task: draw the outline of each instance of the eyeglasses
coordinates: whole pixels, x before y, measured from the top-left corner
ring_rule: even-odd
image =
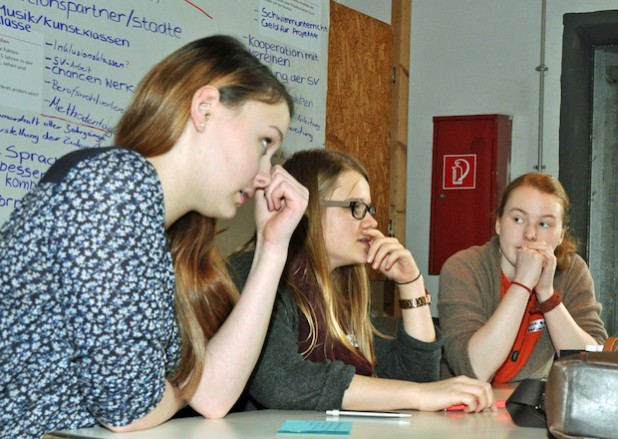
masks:
[[[352,215],[355,219],[361,220],[365,218],[366,214],[369,212],[372,217],[376,218],[376,210],[375,206],[370,205],[364,202],[355,200],[349,201],[344,201],[322,200],[322,206],[327,207],[341,207],[350,208]]]

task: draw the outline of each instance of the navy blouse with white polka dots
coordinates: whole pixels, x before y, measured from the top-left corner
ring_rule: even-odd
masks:
[[[176,369],[180,355],[180,340],[174,316],[174,274],[164,223],[163,193],[157,173],[151,164],[137,153],[120,148],[77,151],[62,158],[51,168],[37,187],[25,197],[0,232],[0,437],[40,437],[44,431],[91,426],[97,424],[126,425],[148,414],[162,398],[166,378]]]

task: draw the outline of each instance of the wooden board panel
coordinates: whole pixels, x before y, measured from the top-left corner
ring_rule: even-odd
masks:
[[[328,83],[326,123],[326,146],[352,154],[366,167],[371,177],[372,199],[378,210],[377,218],[380,230],[387,234],[389,217],[390,195],[392,92],[392,50],[393,40],[391,26],[373,18],[334,2],[330,2],[330,11]]]

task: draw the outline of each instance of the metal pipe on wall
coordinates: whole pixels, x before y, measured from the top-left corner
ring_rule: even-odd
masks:
[[[538,156],[537,165],[533,167],[541,173],[545,167],[543,163],[543,140],[544,94],[544,83],[545,75],[548,69],[545,63],[545,47],[546,25],[546,0],[542,0],[541,32],[540,51],[540,64],[536,69],[539,73],[539,104],[538,127]]]

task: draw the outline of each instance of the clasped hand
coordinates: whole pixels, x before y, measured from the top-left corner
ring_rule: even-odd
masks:
[[[555,273],[557,263],[553,248],[548,244],[543,241],[524,243],[517,254],[516,269],[515,280],[524,284],[544,296],[553,294],[553,280]]]

